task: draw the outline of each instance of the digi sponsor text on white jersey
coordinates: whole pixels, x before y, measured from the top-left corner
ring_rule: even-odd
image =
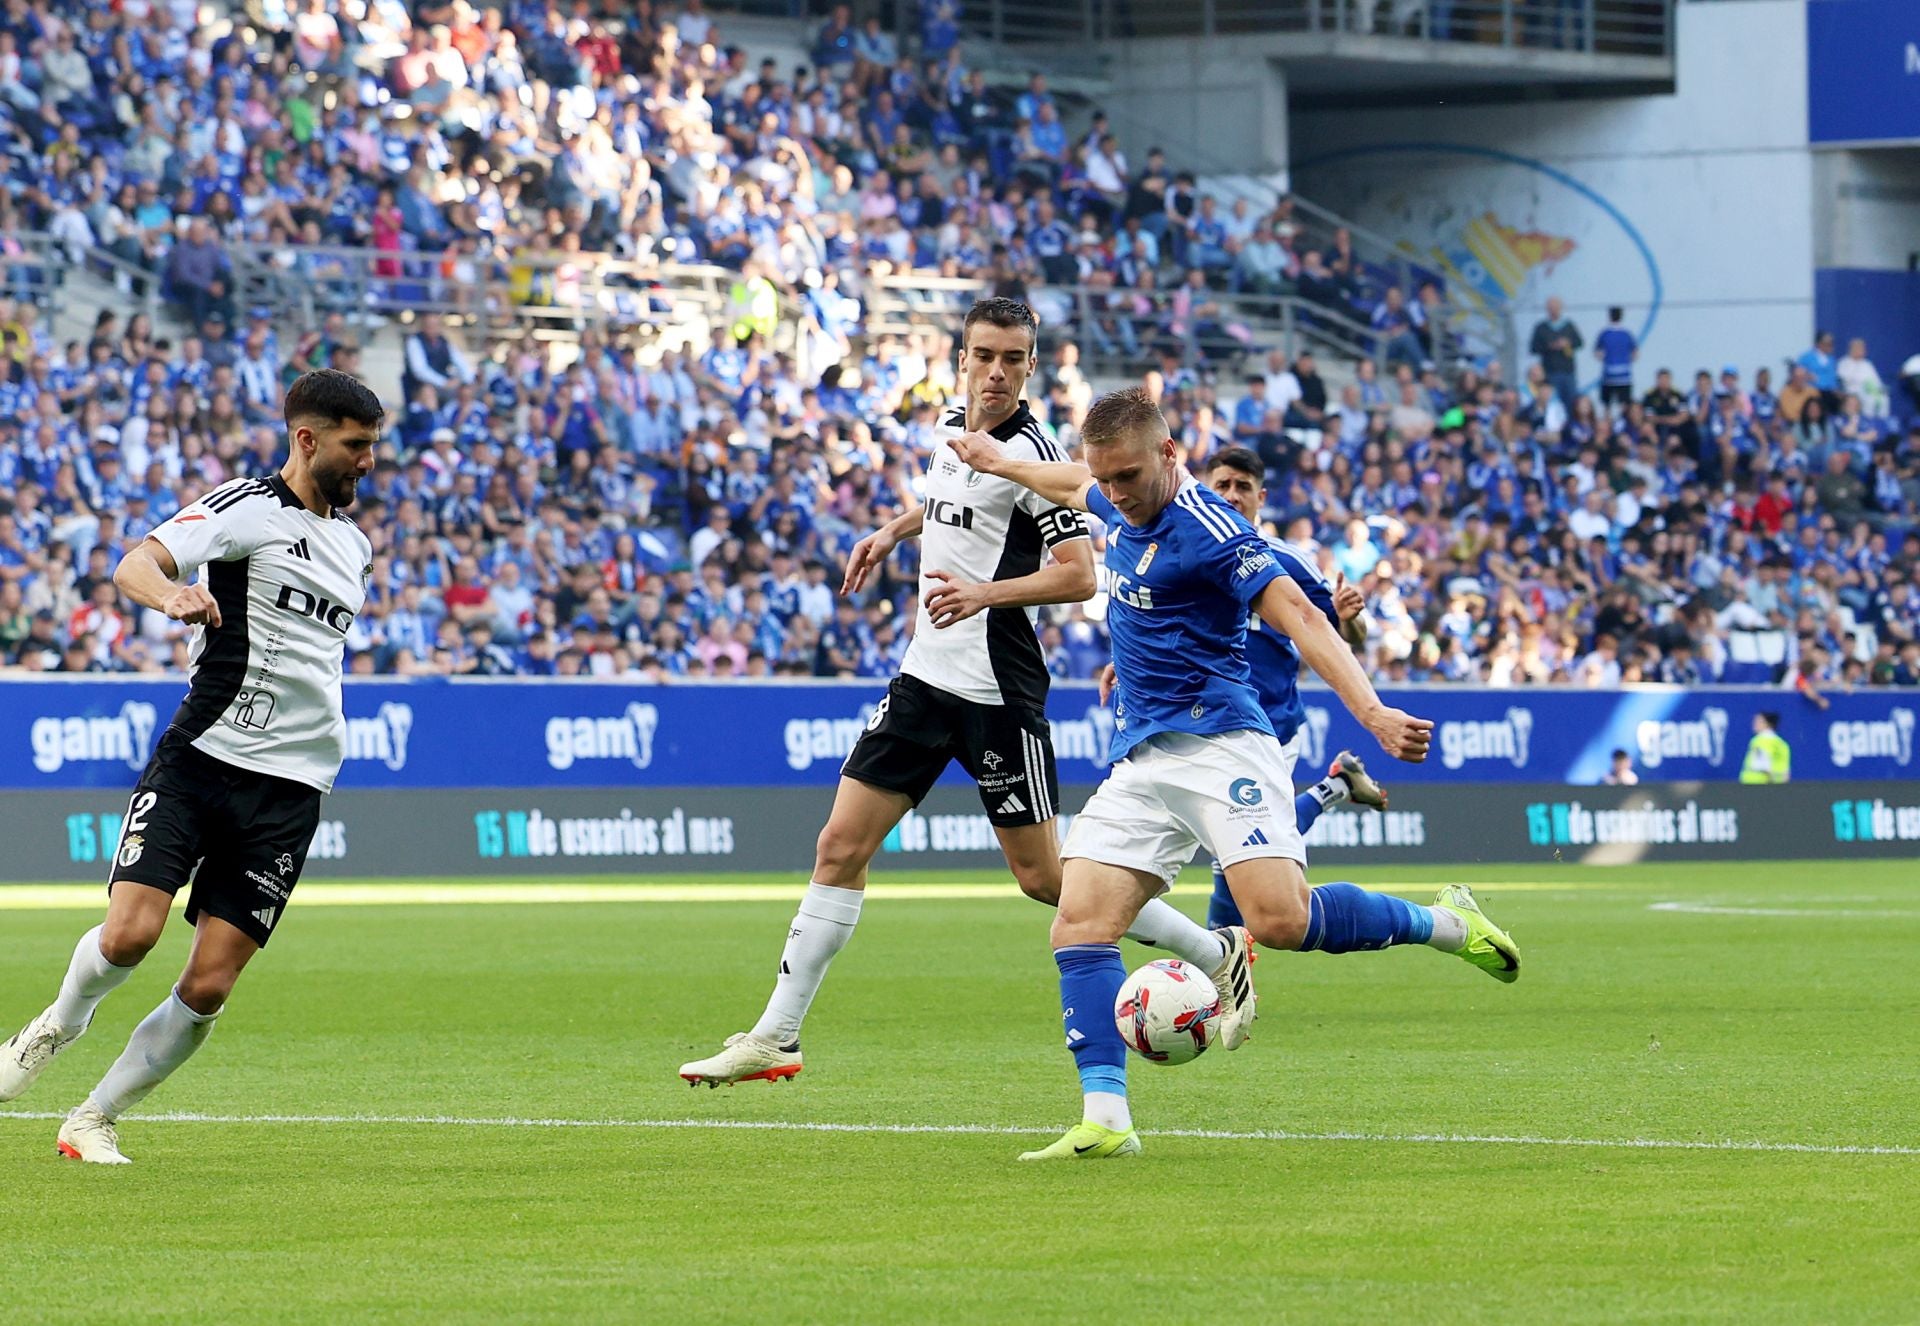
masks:
[[[1014,579],[1038,572],[1047,549],[1089,534],[1081,513],[1055,505],[1009,480],[980,474],[960,461],[949,442],[966,431],[964,408],[956,406],[944,411],[925,479],[920,589],[914,635],[902,662],[902,673],[962,699],[982,704],[1044,706],[1050,679],[1035,633],[1036,607],[994,607],[944,629],[935,628],[925,606],[925,595],[938,585],[927,573],[943,570],[966,582],[981,583]],[[1023,402],[1007,420],[989,431],[1013,459],[1052,462],[1066,459],[1058,444]]]
[[[346,753],[347,731],[341,692],[345,635],[362,607],[373,554],[369,540],[342,512],[326,518],[308,510],[282,478],[276,475],[221,484],[151,532],[172,556],[184,581],[196,570],[220,609],[221,626],[192,629],[189,693],[172,719],[202,752],[234,766],[330,791]]]

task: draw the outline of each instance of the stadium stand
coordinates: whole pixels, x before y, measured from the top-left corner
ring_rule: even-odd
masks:
[[[109,574],[125,546],[215,482],[278,467],[280,393],[300,371],[394,360],[390,451],[356,512],[377,549],[368,603],[348,642],[355,672],[678,676],[891,675],[911,630],[915,567],[907,550],[857,604],[836,599],[840,563],[861,535],[909,503],[952,373],[957,316],[983,290],[1029,300],[1049,330],[1030,400],[1068,441],[1097,384],[1142,379],[1157,391],[1191,464],[1237,443],[1265,462],[1272,526],[1367,591],[1375,625],[1369,659],[1382,680],[1589,684],[1771,680],[1793,685],[1920,684],[1914,512],[1920,499],[1920,399],[1828,342],[1778,366],[1636,382],[1618,336],[1549,316],[1518,352],[1466,324],[1443,285],[1301,199],[1213,193],[1159,152],[1131,162],[1091,106],[1070,105],[1035,74],[1010,96],[969,65],[954,2],[923,3],[906,31],[856,23],[844,4],[819,23],[802,69],[752,63],[701,5],[591,4],[255,0],[208,23],[192,0],[7,0],[0,18],[0,373],[0,658],[10,670],[157,672],[185,667],[183,630],[120,601]],[[1090,677],[1107,658],[1099,600],[1042,614],[1043,643],[1059,676]],[[123,297],[76,327],[65,292],[84,279]]]

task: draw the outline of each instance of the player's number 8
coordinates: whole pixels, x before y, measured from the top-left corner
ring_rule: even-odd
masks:
[[[866,730],[870,732],[876,729],[884,719],[890,703],[891,696],[884,696],[875,709],[866,726]]]

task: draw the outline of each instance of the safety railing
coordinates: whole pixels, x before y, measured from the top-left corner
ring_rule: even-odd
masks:
[[[1234,369],[1279,348],[1289,359],[1306,349],[1348,360],[1372,359],[1384,372],[1397,350],[1348,309],[1287,293],[1183,292],[1178,286],[1145,290],[1074,285],[1046,285],[1030,288],[1027,298],[1041,318],[1043,346],[1067,337],[1079,346],[1083,361],[1095,372],[1130,375],[1157,365],[1161,351],[1172,350],[1184,365]],[[990,290],[985,282],[908,276],[880,277],[869,290],[866,330],[869,335],[897,335],[925,327],[955,331],[971,303]],[[1442,325],[1417,357],[1450,360],[1454,349],[1449,331]]]
[[[0,237],[0,295],[14,300],[18,311],[28,320],[43,320],[50,324],[62,304],[62,292],[67,272],[75,261],[68,246],[53,236],[38,232],[15,232]]]
[[[1178,4],[1143,0],[969,0],[963,21],[969,32],[1001,42],[1047,44],[1158,37],[1234,37],[1270,33],[1338,33],[1396,37],[1477,47],[1668,57],[1672,52],[1673,26],[1671,0],[1179,0]]]

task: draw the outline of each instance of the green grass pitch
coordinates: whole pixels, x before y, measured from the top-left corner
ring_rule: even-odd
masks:
[[[1266,954],[1256,969],[1264,1012],[1251,1045],[1174,1070],[1133,1063],[1134,1098],[1147,1149],[1138,1161],[1023,1167],[1013,1157],[1077,1115],[1041,908],[1018,898],[874,898],[813,1011],[797,1083],[691,1091],[674,1069],[753,1020],[769,982],[791,902],[295,907],[198,1057],[145,1110],[213,1118],[125,1121],[131,1169],[99,1170],[56,1159],[49,1113],[77,1103],[166,988],[186,951],[182,924],[28,1097],[0,1109],[0,1237],[12,1320],[27,1322],[739,1321],[744,1322],[1913,1321],[1920,1271],[1920,1116],[1914,1056],[1920,1017],[1920,881],[1910,863],[1761,866],[1470,869],[1485,907],[1521,941],[1527,966],[1512,988],[1429,949],[1338,957]],[[88,910],[0,910],[0,1023],[15,1027],[45,1004]],[[1393,869],[1359,877],[1427,897],[1442,872]]]

